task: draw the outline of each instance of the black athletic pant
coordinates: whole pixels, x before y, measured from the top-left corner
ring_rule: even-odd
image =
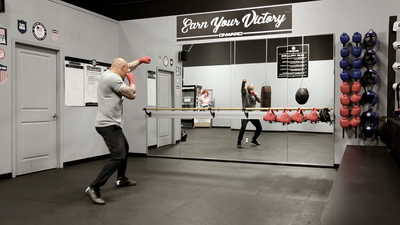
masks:
[[[114,172],[118,170],[117,177],[121,177],[125,175],[126,170],[127,166],[127,157],[129,149],[129,146],[121,127],[115,125],[105,127],[96,127],[96,131],[102,136],[109,150],[110,154],[110,159],[106,163],[102,169],[98,176],[90,185],[92,188],[98,189],[106,183],[109,178]]]
[[[241,143],[247,125],[249,121],[256,127],[256,130],[252,139],[253,140],[257,140],[257,139],[261,133],[262,129],[261,123],[260,120],[256,119],[242,119],[241,122],[241,127],[238,138],[238,143]]]

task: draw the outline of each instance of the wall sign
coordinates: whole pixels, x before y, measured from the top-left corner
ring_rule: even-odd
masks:
[[[214,13],[179,16],[177,18],[177,41],[183,41],[197,39],[222,38],[247,36],[254,35],[262,35],[284,33],[292,33],[292,5],[287,5],[285,6],[268,7],[258,8],[253,8],[242,10],[234,10]]]
[[[67,56],[65,59],[65,102],[66,106],[97,106],[97,85],[102,73],[109,68],[112,64],[95,61],[95,59],[91,60],[76,58]]]
[[[4,59],[6,54],[4,50],[2,49],[0,49],[0,59]]]
[[[26,21],[20,20],[18,20],[17,28],[20,33],[22,34],[26,33],[27,29],[27,25]]]
[[[0,84],[1,84],[7,81],[8,77],[7,66],[5,65],[0,64]]]
[[[281,46],[277,47],[277,58],[278,74],[278,78],[295,78],[308,77],[308,73],[309,51],[309,44],[305,44],[301,45]]]
[[[163,61],[164,66],[167,67],[169,63],[169,60],[167,56],[164,56]]]
[[[0,44],[5,45],[7,45],[7,29],[5,28],[0,27]]]
[[[55,41],[57,41],[59,36],[58,35],[58,30],[54,29],[52,29],[52,39]]]
[[[40,22],[36,22],[32,27],[32,31],[33,35],[37,40],[42,41],[46,38],[47,34],[47,31],[45,26]]]

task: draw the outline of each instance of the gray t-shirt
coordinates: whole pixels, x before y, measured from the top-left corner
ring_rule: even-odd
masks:
[[[104,127],[112,125],[117,125],[122,127],[122,121],[123,103],[124,97],[119,94],[119,92],[123,85],[125,85],[120,75],[107,70],[102,75],[99,81],[97,90],[98,110],[97,115],[95,121],[95,127]]]
[[[242,107],[245,108],[255,108],[256,104],[256,100],[254,96],[251,94],[249,94],[247,90],[243,93],[243,91],[241,95],[242,99]]]

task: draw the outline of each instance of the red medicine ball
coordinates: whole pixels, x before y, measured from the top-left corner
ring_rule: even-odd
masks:
[[[340,101],[342,105],[345,105],[350,104],[350,100],[347,94],[343,94],[340,98]]]
[[[359,82],[355,81],[354,81],[351,86],[351,91],[354,92],[359,92],[361,89],[361,84]]]
[[[349,116],[350,112],[350,111],[347,106],[342,106],[340,109],[340,115],[344,117],[345,117]]]
[[[343,94],[351,92],[350,91],[350,87],[348,83],[347,82],[343,82],[340,87],[340,89]]]
[[[349,127],[350,123],[348,119],[346,117],[342,117],[340,120],[340,124],[342,128],[346,128]]]

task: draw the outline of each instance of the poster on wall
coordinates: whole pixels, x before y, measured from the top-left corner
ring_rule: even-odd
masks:
[[[89,60],[70,57],[65,57],[65,106],[98,106],[97,97],[97,89],[99,80],[103,72],[108,69],[112,65],[106,63],[98,62],[95,60]]]
[[[213,90],[211,89],[199,89],[199,91],[197,93],[197,108],[213,108],[214,106],[214,101]],[[194,127],[211,127],[211,119],[209,118],[194,118]]]
[[[88,106],[97,106],[97,89],[98,85],[101,75],[103,72],[103,67],[99,66],[85,65],[85,105]]]
[[[309,53],[309,44],[299,44],[301,45],[281,46],[277,46],[277,54],[278,78],[300,78],[304,77],[304,78],[308,77]]]
[[[7,81],[8,77],[7,66],[5,65],[0,64],[0,84],[1,84]]]
[[[84,68],[83,63],[71,61],[65,61],[65,105],[68,106],[84,106],[84,98],[83,100],[84,92],[84,80],[82,75],[84,74]]]
[[[18,20],[17,25],[17,27],[18,31],[22,34],[26,33],[27,29],[27,22],[23,20]]]
[[[0,27],[0,44],[5,45],[7,45],[7,29],[5,28]]]

